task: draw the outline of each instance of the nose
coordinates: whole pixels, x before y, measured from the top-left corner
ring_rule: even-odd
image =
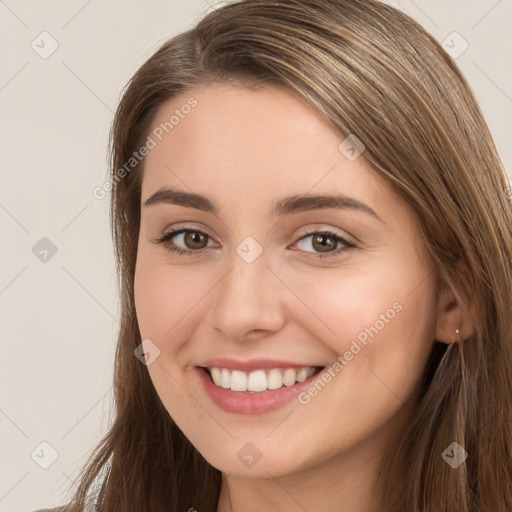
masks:
[[[249,263],[234,251],[231,260],[232,266],[215,288],[215,293],[212,299],[212,308],[210,312],[210,325],[225,337],[237,341],[244,341],[255,338],[266,337],[275,332],[279,331],[285,323],[285,307],[284,302],[286,295],[283,283],[276,277],[275,272],[269,266],[265,251],[254,261]]]

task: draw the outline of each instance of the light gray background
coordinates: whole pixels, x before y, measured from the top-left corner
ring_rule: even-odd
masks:
[[[112,375],[114,348],[119,312],[108,216],[108,199],[98,200],[92,197],[92,188],[103,185],[107,171],[106,149],[109,127],[121,90],[135,70],[164,40],[193,25],[215,0],[170,0],[164,1],[90,0],[46,1],[0,0],[0,111],[3,121],[0,128],[0,220],[2,243],[0,277],[1,338],[0,407],[0,511],[22,512],[62,504],[88,453],[107,431],[112,395]],[[403,0],[389,1],[415,18],[440,41],[446,40],[458,54],[465,42],[452,32],[457,31],[470,46],[456,60],[476,92],[508,172],[512,158],[512,30],[512,0]],[[57,247],[57,253],[43,262],[31,250],[45,236]],[[58,49],[45,60],[30,45],[34,44],[40,53],[51,50],[51,38],[39,35],[46,30],[57,41]],[[51,462],[54,449],[59,455],[47,469],[40,467]]]

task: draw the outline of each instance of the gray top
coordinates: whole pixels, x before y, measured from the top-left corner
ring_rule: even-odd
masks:
[[[58,507],[50,509],[41,509],[34,512],[65,512],[67,507],[63,506],[62,507]]]
[[[50,509],[41,509],[34,512],[65,512],[65,508],[63,505],[62,507],[58,507]]]
[[[41,509],[34,512],[66,512],[66,505],[58,507],[49,509]],[[95,512],[95,507],[91,505],[86,505],[84,512]]]

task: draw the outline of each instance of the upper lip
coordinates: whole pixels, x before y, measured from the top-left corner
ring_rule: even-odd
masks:
[[[232,370],[238,370],[246,372],[250,372],[261,369],[286,368],[322,367],[325,365],[306,363],[300,363],[280,360],[259,358],[258,359],[244,360],[246,361],[227,358],[215,358],[202,362],[197,366],[206,367],[224,368]]]

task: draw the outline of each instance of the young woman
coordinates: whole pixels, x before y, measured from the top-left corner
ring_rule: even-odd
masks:
[[[86,503],[96,503],[96,511],[250,512],[254,511],[447,512],[509,512],[512,508],[512,219],[509,182],[473,94],[455,64],[435,40],[408,16],[374,0],[246,0],[226,5],[203,18],[196,27],[166,42],[136,73],[124,93],[112,129],[112,183],[98,194],[112,188],[112,221],[123,307],[115,370],[116,420],[82,474],[81,484],[66,511],[81,512]]]

